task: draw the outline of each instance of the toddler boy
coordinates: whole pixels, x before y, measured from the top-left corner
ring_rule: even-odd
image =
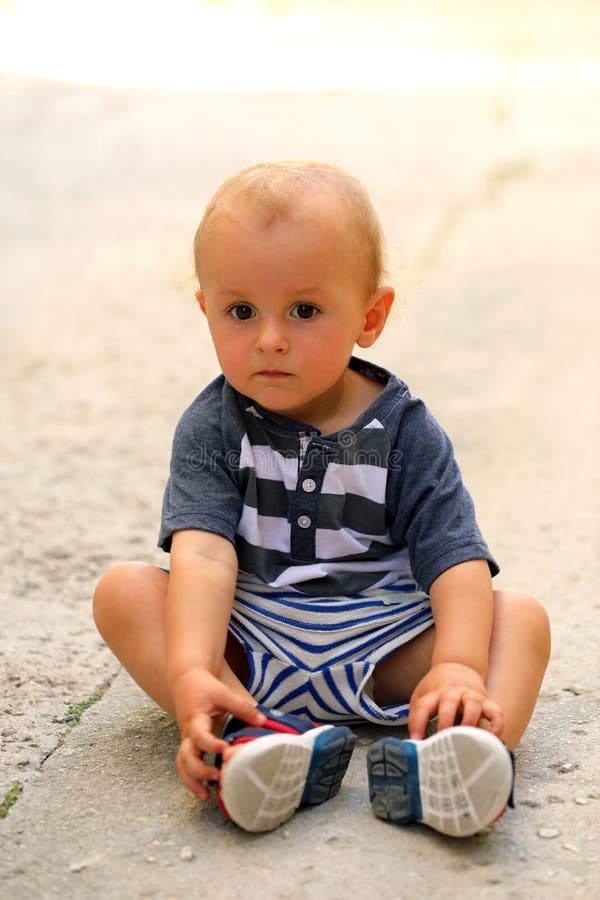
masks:
[[[499,570],[480,532],[448,438],[423,405],[394,374],[352,355],[355,347],[371,347],[385,326],[395,293],[383,280],[381,227],[364,188],[357,180],[329,164],[282,162],[250,166],[228,180],[210,201],[194,240],[198,296],[223,371],[183,413],[175,433],[169,481],[165,490],[159,545],[170,554],[170,572],[142,564],[120,564],[104,576],[95,593],[95,618],[103,637],[143,689],[176,718],[182,735],[176,766],[185,785],[199,798],[208,798],[210,782],[217,781],[223,811],[247,831],[267,831],[287,820],[298,806],[323,802],[338,791],[355,741],[349,725],[363,722],[396,725],[408,722],[410,741],[384,736],[368,753],[369,786],[374,813],[393,822],[421,821],[448,835],[470,835],[495,820],[511,797],[511,754],[532,714],[549,654],[548,619],[538,602],[523,594],[492,590],[492,576]],[[437,716],[437,734],[426,739],[427,722]]]

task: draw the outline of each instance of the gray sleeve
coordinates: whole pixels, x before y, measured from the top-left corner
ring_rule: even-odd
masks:
[[[173,532],[185,529],[197,529],[218,534],[233,542],[242,509],[242,500],[237,484],[241,431],[231,410],[223,410],[223,379],[217,379],[185,411],[176,428],[173,442],[169,478],[164,492],[161,523],[158,544],[166,553],[170,551]]]
[[[394,541],[408,546],[412,572],[423,589],[428,592],[433,581],[448,568],[471,559],[484,559],[488,562],[492,576],[498,573],[499,569],[477,525],[473,501],[464,484],[449,438],[420,400],[410,400],[400,421],[396,446],[391,463],[388,484],[388,509],[394,510],[390,529]]]

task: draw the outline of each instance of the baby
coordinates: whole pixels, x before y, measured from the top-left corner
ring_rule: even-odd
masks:
[[[492,577],[499,570],[476,524],[473,503],[463,484],[450,441],[424,406],[393,373],[353,356],[354,347],[369,348],[383,332],[395,295],[383,279],[381,227],[363,185],[338,168],[320,163],[279,162],[253,165],[232,176],[213,196],[200,223],[194,244],[199,306],[206,318],[222,372],[187,408],[177,426],[158,542],[170,555],[170,570],[133,562],[116,566],[101,579],[94,597],[94,615],[101,635],[140,686],[178,721],[181,737],[176,766],[183,783],[202,800],[216,781],[224,813],[248,831],[268,831],[286,821],[300,805],[322,803],[338,791],[353,748],[352,724],[409,725],[409,741],[387,735],[370,748],[366,764],[374,814],[398,824],[418,820],[450,836],[471,835],[497,819],[510,799],[513,780],[511,754],[531,718],[549,655],[549,624],[542,606],[526,594],[492,590]],[[436,716],[438,732],[426,738],[428,721]]]

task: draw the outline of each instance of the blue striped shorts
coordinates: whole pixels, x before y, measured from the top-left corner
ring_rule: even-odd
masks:
[[[282,590],[254,583],[238,583],[229,629],[245,648],[250,668],[249,691],[259,703],[298,715],[303,715],[318,723],[356,723],[403,724],[408,718],[408,703],[380,708],[371,695],[372,676],[376,665],[398,647],[408,642],[433,624],[429,597],[419,589],[412,577],[402,577],[394,584],[343,597],[311,597],[290,589]]]

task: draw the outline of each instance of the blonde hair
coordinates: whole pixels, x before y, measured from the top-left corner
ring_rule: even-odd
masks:
[[[210,200],[195,235],[194,242],[195,275],[200,283],[199,261],[202,243],[208,221],[222,199],[226,197],[240,198],[252,202],[272,221],[291,213],[295,203],[310,194],[318,200],[320,196],[328,195],[340,200],[347,212],[350,227],[358,253],[362,257],[368,277],[368,288],[369,294],[380,286],[383,275],[383,235],[381,225],[366,189],[359,180],[333,165],[310,161],[278,161],[258,163],[245,167],[225,181]]]

